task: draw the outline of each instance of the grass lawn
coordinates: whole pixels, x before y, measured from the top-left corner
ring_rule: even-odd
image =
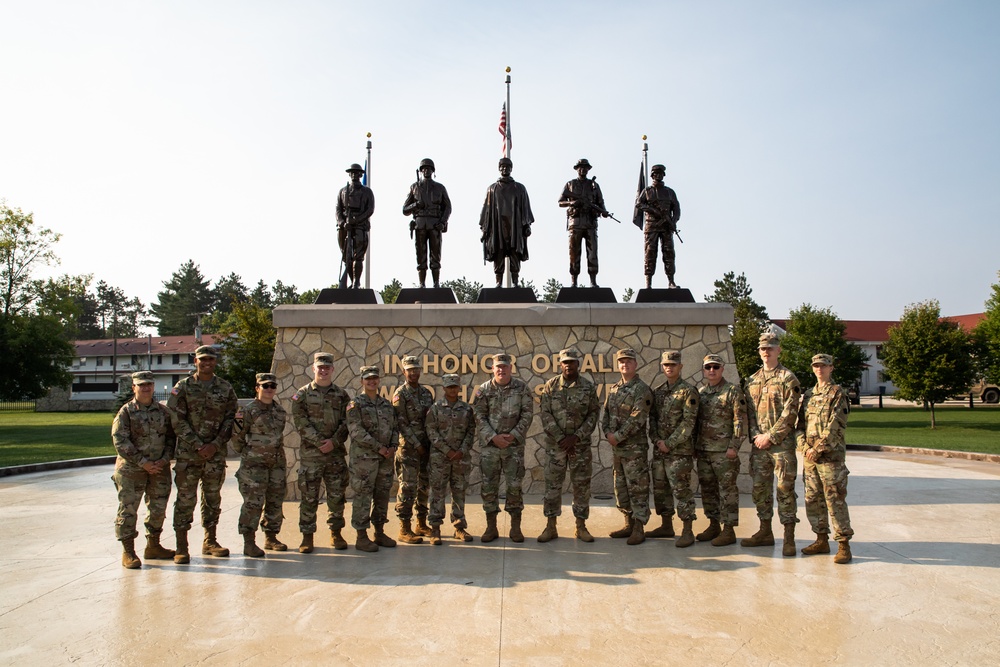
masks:
[[[63,413],[7,412],[0,412],[0,467],[52,461],[111,455],[116,454],[111,442],[111,428],[114,417],[112,413]]]
[[[854,408],[849,418],[846,439],[849,444],[868,444],[900,446],[1000,454],[1000,409],[993,407],[982,407],[978,406],[974,409],[959,407],[935,407],[936,429],[930,429],[930,412],[919,408]]]

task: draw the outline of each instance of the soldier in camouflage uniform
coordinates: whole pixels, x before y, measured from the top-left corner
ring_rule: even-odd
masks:
[[[648,386],[637,376],[637,355],[633,349],[620,349],[614,357],[623,378],[608,390],[601,426],[603,433],[613,449],[613,474],[616,503],[625,518],[625,527],[610,533],[611,538],[627,538],[627,545],[641,544],[645,540],[644,527],[649,518],[649,483],[647,421],[652,402],[652,394]]]
[[[311,553],[314,548],[314,534],[317,528],[317,511],[321,487],[325,487],[328,512],[327,523],[331,531],[331,545],[338,550],[345,550],[348,545],[341,532],[345,524],[344,516],[345,494],[349,479],[346,444],[348,439],[346,409],[350,400],[346,391],[332,382],[334,367],[334,354],[327,352],[317,352],[314,356],[313,370],[314,380],[296,391],[292,398],[292,417],[294,425],[300,436],[300,455],[301,463],[298,473],[298,486],[300,493],[299,528],[303,539],[298,549],[300,553]]]
[[[153,400],[154,376],[149,370],[132,374],[134,398],[119,410],[114,420],[111,433],[117,456],[115,468],[112,478],[118,491],[119,505],[115,523],[115,533],[123,548],[122,565],[128,569],[138,569],[142,565],[134,550],[138,506],[145,495],[147,514],[145,522],[146,544],[144,555],[145,559],[172,559],[175,552],[162,547],[159,541],[171,487],[169,460],[174,456],[175,440],[168,409]]]
[[[523,381],[512,377],[512,356],[503,353],[493,355],[493,378],[477,387],[473,401],[481,447],[482,499],[488,527],[481,537],[483,543],[491,542],[499,536],[497,528],[498,501],[501,470],[506,481],[506,494],[505,509],[511,516],[509,536],[513,542],[522,543],[521,516],[523,508],[522,485],[524,474],[525,440],[532,420],[534,405],[531,391]]]
[[[752,496],[760,522],[760,528],[757,533],[741,541],[741,546],[750,547],[775,545],[771,526],[775,496],[774,487],[776,478],[779,520],[784,526],[783,555],[794,557],[796,553],[794,538],[795,525],[798,521],[795,488],[797,469],[794,436],[795,423],[801,396],[801,386],[792,372],[779,363],[780,348],[777,336],[765,332],[759,338],[759,352],[763,363],[762,367],[748,379],[745,390],[748,404],[749,436],[751,441],[750,468],[753,484]]]
[[[740,466],[738,451],[746,430],[747,410],[745,397],[741,390],[723,378],[724,363],[720,355],[710,354],[703,358],[703,372],[707,383],[700,388],[699,416],[695,452],[704,512],[710,520],[709,528],[695,536],[698,541],[711,541],[713,546],[725,546],[736,543],[734,528],[739,522],[739,494],[737,482]],[[720,529],[720,521],[725,527]]]
[[[669,349],[661,354],[661,366],[667,381],[653,392],[653,403],[649,417],[649,436],[653,444],[651,471],[655,511],[662,518],[662,526],[646,533],[646,537],[671,537],[675,535],[672,523],[675,495],[677,502],[677,511],[683,523],[682,536],[674,543],[677,548],[689,547],[695,542],[692,526],[695,517],[695,505],[691,483],[691,475],[693,470],[694,434],[699,406],[699,394],[697,389],[682,379],[681,352]]]
[[[476,433],[474,414],[471,405],[459,399],[460,381],[458,374],[445,374],[442,379],[442,388],[444,396],[432,405],[426,416],[426,432],[431,444],[429,468],[430,484],[430,506],[429,519],[431,526],[430,544],[441,545],[440,527],[445,515],[445,501],[450,485],[452,500],[450,519],[455,529],[454,538],[470,543],[473,538],[467,531],[468,526],[465,515],[465,496],[469,478],[471,453]]]
[[[569,467],[573,499],[573,513],[576,520],[576,538],[586,542],[594,542],[585,524],[589,516],[589,505],[592,474],[592,438],[600,413],[600,405],[594,383],[579,375],[581,353],[576,348],[560,350],[559,362],[562,373],[544,384],[540,397],[540,413],[544,435],[545,460],[545,484],[544,513],[547,518],[547,526],[537,539],[542,544],[558,537],[556,522],[561,512],[563,485]]]
[[[351,487],[354,493],[352,512],[352,526],[357,532],[356,549],[367,552],[377,552],[380,546],[390,548],[396,546],[396,542],[384,533],[393,475],[393,460],[398,442],[397,418],[391,403],[379,395],[380,372],[376,366],[365,366],[360,369],[363,389],[347,406],[347,421],[351,440],[350,459]],[[374,525],[375,541],[369,539],[367,531],[370,524]]]
[[[852,558],[849,542],[853,534],[846,500],[849,471],[846,466],[846,448],[844,434],[850,409],[847,393],[841,386],[832,382],[833,358],[826,354],[817,354],[812,359],[812,367],[817,379],[816,386],[806,391],[799,411],[795,435],[797,450],[803,454],[803,470],[806,513],[817,540],[801,550],[807,555],[831,552],[828,541],[830,521],[834,529],[834,538],[840,545],[834,563],[843,564],[850,562]]]
[[[270,373],[256,373],[256,399],[237,411],[232,442],[233,449],[241,455],[241,463],[236,475],[243,500],[238,525],[239,533],[244,536],[244,555],[263,558],[265,554],[254,542],[258,521],[265,532],[265,549],[276,551],[287,551],[287,546],[278,540],[277,535],[280,531],[283,519],[282,505],[285,495],[286,464],[283,436],[287,413],[274,398],[277,388],[277,376]]]
[[[421,365],[418,356],[404,356],[402,360],[406,381],[397,387],[392,398],[392,404],[397,416],[399,435],[399,445],[394,463],[399,485],[395,510],[400,522],[399,541],[416,545],[422,542],[420,535],[430,536],[431,531],[427,524],[429,479],[428,468],[430,453],[430,443],[425,428],[426,415],[434,401],[432,394],[427,388],[420,385]],[[411,527],[415,501],[417,510],[417,530],[415,534]]]
[[[199,346],[195,353],[195,372],[179,381],[172,390],[167,403],[171,411],[174,430],[177,436],[175,479],[177,494],[174,505],[173,524],[177,541],[177,550],[173,561],[182,564],[189,562],[187,534],[191,524],[200,481],[202,491],[201,514],[205,535],[201,554],[222,557],[229,556],[229,550],[218,543],[216,534],[221,508],[221,490],[225,475],[227,448],[232,432],[237,405],[237,397],[231,385],[225,380],[215,375],[217,352],[210,346]]]

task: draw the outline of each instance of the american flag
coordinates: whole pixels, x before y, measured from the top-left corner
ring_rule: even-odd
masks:
[[[498,129],[499,133],[503,136],[502,147],[502,155],[506,155],[507,150],[511,143],[507,127],[507,116],[506,103],[503,103]]]

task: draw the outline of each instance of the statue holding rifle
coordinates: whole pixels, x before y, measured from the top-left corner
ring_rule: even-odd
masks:
[[[586,158],[581,158],[574,166],[578,174],[577,178],[567,182],[558,202],[559,206],[567,209],[567,229],[569,233],[571,287],[578,287],[578,278],[581,268],[581,255],[583,243],[586,240],[587,256],[587,267],[590,278],[590,287],[598,287],[596,277],[599,269],[597,240],[598,218],[602,217],[615,219],[605,208],[604,199],[596,178],[588,179],[587,174],[592,167]]]
[[[440,278],[442,234],[447,232],[449,219],[451,212],[451,203],[445,187],[432,179],[435,168],[433,160],[426,158],[420,161],[418,172],[418,179],[411,187],[403,206],[403,214],[413,216],[410,226],[411,239],[415,237],[418,275],[420,287],[425,289],[429,255],[429,265],[432,273],[433,287],[440,288]]]
[[[340,279],[341,288],[351,287],[360,288],[365,256],[368,248],[370,228],[370,218],[374,211],[374,196],[371,189],[361,183],[361,179],[366,170],[355,162],[346,170],[352,180],[339,192],[336,207],[338,242],[341,250],[344,269]]]
[[[651,185],[642,190],[636,202],[636,208],[644,214],[645,225],[644,230],[645,241],[644,258],[645,288],[651,288],[652,277],[655,272],[658,246],[662,251],[664,267],[669,281],[669,289],[678,287],[674,282],[675,268],[675,257],[673,237],[676,233],[681,243],[677,225],[681,213],[679,204],[674,190],[664,185],[665,166],[656,163],[651,169]]]

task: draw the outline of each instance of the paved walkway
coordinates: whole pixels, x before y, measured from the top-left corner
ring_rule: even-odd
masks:
[[[226,560],[195,556],[188,567],[153,561],[136,572],[122,569],[112,527],[116,505],[109,466],[8,477],[0,482],[0,664],[295,664],[406,665],[713,664],[744,665],[997,664],[1000,647],[1000,468],[995,464],[865,452],[849,454],[854,562],[837,567],[829,556],[782,558],[779,547],[750,549],[702,544],[676,550],[672,540],[650,540],[636,548],[603,536],[622,521],[610,503],[602,501],[593,508],[590,526],[601,538],[589,545],[574,541],[567,505],[560,523],[563,538],[542,546],[533,539],[544,525],[537,497],[524,513],[528,540],[519,546],[508,542],[406,546],[369,555],[323,547],[311,555],[269,553],[263,561],[243,558],[236,526],[240,498],[232,476],[226,482],[220,538],[235,554]],[[297,505],[288,503],[283,539],[297,546]],[[748,497],[744,497],[738,537],[749,535],[757,525]],[[477,505],[471,511],[472,531],[483,531],[484,515]],[[799,548],[812,538],[800,508]]]

